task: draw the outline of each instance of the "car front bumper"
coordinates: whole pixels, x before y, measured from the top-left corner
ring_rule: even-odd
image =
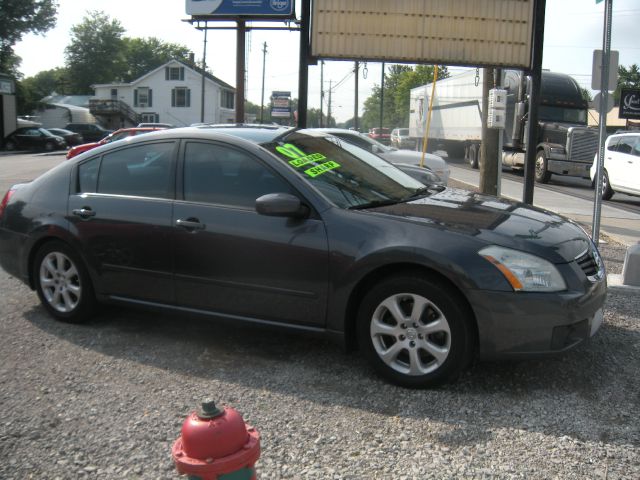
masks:
[[[606,297],[606,280],[592,284],[587,292],[530,293],[516,292],[498,292],[482,290],[475,290],[466,292],[476,315],[479,338],[479,357],[486,359],[512,357],[533,357],[562,352],[571,349],[594,335],[601,326],[603,317],[603,307]]]

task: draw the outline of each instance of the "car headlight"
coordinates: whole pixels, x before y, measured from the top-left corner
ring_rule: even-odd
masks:
[[[482,249],[478,253],[495,266],[504,276],[515,291],[536,292],[553,292],[566,290],[566,283],[556,267],[548,261],[531,254],[494,245]]]

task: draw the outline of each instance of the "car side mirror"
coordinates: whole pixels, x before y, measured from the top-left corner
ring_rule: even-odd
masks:
[[[310,212],[308,207],[302,204],[299,198],[293,195],[285,193],[272,193],[261,196],[257,199],[255,205],[256,211],[261,215],[281,217],[304,218],[308,217]]]

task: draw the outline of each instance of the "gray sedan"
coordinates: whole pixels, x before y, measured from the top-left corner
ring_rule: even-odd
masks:
[[[140,306],[253,324],[323,333],[361,350],[376,371],[388,380],[407,387],[429,387],[454,378],[475,358],[534,356],[565,351],[594,335],[601,323],[606,290],[605,272],[596,247],[579,226],[553,213],[493,197],[436,185],[424,185],[370,152],[318,130],[286,130],[274,128],[211,128],[207,126],[160,131],[98,147],[63,163],[30,183],[13,186],[0,202],[0,266],[36,290],[44,308],[59,321],[80,322],[91,318],[101,302]]]

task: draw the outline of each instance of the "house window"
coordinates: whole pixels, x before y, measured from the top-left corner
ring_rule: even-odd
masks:
[[[184,67],[165,67],[165,78],[166,80],[175,81],[175,80],[182,81],[184,80]]]
[[[230,91],[226,90],[222,90],[221,93],[221,107],[224,108],[230,109],[234,109],[234,93]]]
[[[118,93],[117,89],[113,88],[112,88],[110,93],[111,99],[116,100],[118,96]]]
[[[159,123],[159,114],[155,113],[142,113],[141,116],[141,122],[144,123]]]
[[[183,87],[179,87],[172,89],[172,107],[190,107],[190,89]]]
[[[134,90],[134,107],[140,107],[144,108],[148,107],[152,107],[152,89],[145,87],[140,87]]]

